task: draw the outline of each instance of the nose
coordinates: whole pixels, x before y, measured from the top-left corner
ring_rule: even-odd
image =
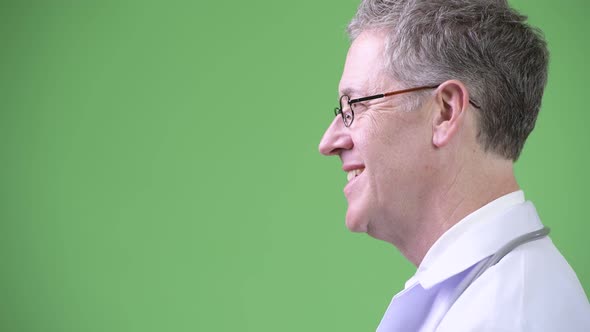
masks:
[[[351,149],[354,145],[352,139],[350,135],[350,130],[345,127],[341,117],[336,115],[334,119],[324,134],[320,142],[319,147],[319,152],[322,154],[327,156],[340,154],[342,150],[347,150]]]

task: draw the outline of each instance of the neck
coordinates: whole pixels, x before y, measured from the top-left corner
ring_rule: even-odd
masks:
[[[494,200],[509,193],[519,190],[513,171],[512,162],[490,157],[484,159],[476,165],[463,165],[454,172],[449,172],[449,169],[443,171],[445,175],[439,186],[429,189],[425,206],[418,217],[413,221],[415,226],[408,229],[414,232],[403,236],[403,241],[394,244],[414,265],[419,266],[428,251],[440,236],[468,215]]]

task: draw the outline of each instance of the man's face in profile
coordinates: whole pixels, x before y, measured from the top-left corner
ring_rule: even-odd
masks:
[[[340,115],[335,118],[325,133],[320,143],[320,152],[325,155],[338,155],[342,161],[342,169],[348,173],[348,182],[343,190],[348,202],[348,209],[346,215],[346,224],[349,229],[356,232],[365,232],[377,238],[384,239],[393,236],[391,229],[412,226],[403,224],[404,216],[414,215],[424,202],[419,202],[429,177],[429,156],[432,149],[432,125],[429,120],[429,114],[427,109],[406,111],[399,103],[401,99],[396,96],[388,98],[370,101],[355,105],[354,122],[349,128],[345,127]],[[372,32],[363,32],[351,45],[347,57],[339,88],[340,96],[347,95],[352,99],[389,91],[398,88],[387,78],[384,70],[383,49],[383,35]],[[396,234],[404,234],[397,229]]]

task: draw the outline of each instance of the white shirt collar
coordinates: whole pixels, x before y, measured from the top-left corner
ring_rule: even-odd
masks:
[[[525,202],[524,193],[520,190],[503,196],[489,203],[470,214],[448,230],[438,239],[428,251],[413,277],[405,283],[405,289],[419,282],[426,289],[468,268],[482,259],[491,255],[503,245],[517,236],[537,229],[542,227],[532,203]]]

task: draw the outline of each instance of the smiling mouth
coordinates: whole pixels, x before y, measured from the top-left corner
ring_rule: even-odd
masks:
[[[364,170],[364,168],[358,168],[360,169],[355,169],[348,172],[347,173],[347,180],[350,181],[360,175]]]

